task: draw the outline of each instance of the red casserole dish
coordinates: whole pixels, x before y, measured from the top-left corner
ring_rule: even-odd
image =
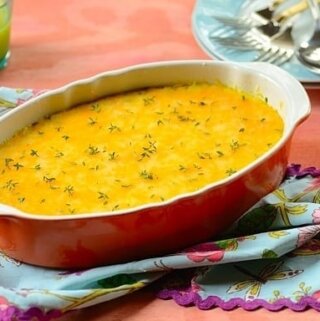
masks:
[[[285,124],[284,134],[278,143],[262,156],[232,176],[205,186],[196,192],[183,194],[164,202],[147,204],[135,208],[113,212],[48,216],[25,213],[11,207],[0,205],[0,248],[6,254],[18,260],[28,263],[42,266],[60,268],[82,268],[123,262],[178,251],[193,244],[210,239],[227,228],[258,200],[278,186],[282,180],[286,170],[291,138],[295,129],[310,113],[310,103],[307,95],[301,84],[286,72],[269,64],[259,63],[243,64],[227,62],[199,61],[175,61],[140,65],[103,73],[88,79],[77,81],[55,90],[50,91],[27,102],[0,118],[0,141],[7,139],[20,129],[35,122],[45,116],[82,103],[93,101],[108,95],[141,88],[195,82],[212,82],[219,81],[228,86],[237,88],[255,94],[262,94],[279,113]]]

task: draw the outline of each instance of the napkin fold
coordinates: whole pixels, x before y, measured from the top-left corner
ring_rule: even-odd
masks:
[[[215,239],[170,255],[115,265],[98,267],[79,271],[65,271],[32,266],[12,259],[0,251],[0,320],[52,320],[67,312],[111,300],[139,289],[162,277],[158,297],[164,299],[173,299],[179,304],[184,306],[195,305],[201,309],[217,307],[228,310],[238,307],[250,310],[262,307],[271,310],[278,310],[286,307],[298,312],[310,307],[320,311],[320,280],[318,271],[320,267],[320,240],[316,237],[320,230],[320,170],[313,168],[301,169],[300,165],[291,165],[283,182],[278,189],[266,196],[250,209],[224,234]],[[0,87],[0,114],[43,92],[26,89],[15,89]]]

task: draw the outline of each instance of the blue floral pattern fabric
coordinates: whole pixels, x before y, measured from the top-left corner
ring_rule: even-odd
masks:
[[[302,169],[297,165],[293,165],[288,168],[287,176],[279,188],[266,196],[250,209],[223,235],[214,240],[195,245],[178,253],[116,265],[98,267],[80,271],[63,271],[32,266],[12,259],[0,252],[0,320],[7,321],[15,319],[51,320],[66,312],[111,300],[139,289],[162,277],[161,287],[157,296],[164,299],[172,298],[180,305],[195,305],[202,309],[207,309],[218,306],[226,310],[241,307],[250,310],[263,307],[273,311],[286,307],[299,311],[309,307],[320,310],[320,280],[317,275],[320,268],[320,239],[316,238],[320,230],[320,171],[314,168]],[[0,112],[4,112],[41,93],[41,91],[0,88]]]
[[[195,262],[207,261],[206,266],[195,270],[188,284],[182,279],[177,283],[179,276],[174,277],[173,283],[179,285],[172,287],[170,278],[159,293],[162,298],[174,298],[179,304],[186,305],[192,302],[202,308],[209,308],[215,306],[219,306],[225,309],[232,309],[238,306],[251,310],[260,307],[265,307],[271,310],[277,310],[287,306],[297,311],[310,306],[320,310],[320,280],[316,277],[320,266],[320,241],[317,237],[320,231],[320,206],[319,202],[320,184],[319,171],[313,168],[309,169],[309,174],[305,174],[303,178],[296,178],[300,175],[299,167],[295,166],[297,175],[288,177],[278,189],[265,197],[239,219],[226,235],[234,237],[212,242],[211,253],[208,245],[201,244],[194,247],[192,255],[188,253],[189,258]],[[209,262],[216,263],[212,266]]]

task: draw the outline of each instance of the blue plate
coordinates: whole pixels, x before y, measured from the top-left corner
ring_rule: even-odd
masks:
[[[243,3],[248,0],[197,0],[192,15],[192,23],[193,33],[197,41],[204,51],[210,56],[216,59],[240,62],[249,62],[255,59],[257,52],[255,51],[249,51],[237,50],[233,48],[228,48],[214,42],[209,36],[212,31],[217,29],[220,25],[218,21],[211,17],[213,13],[217,15],[240,16],[244,9]],[[320,75],[310,71],[304,66],[294,57],[291,60],[281,66],[281,67],[307,86],[320,86]],[[297,28],[293,28],[292,36],[295,37],[304,31]],[[300,15],[298,20],[302,19],[307,21],[309,16],[307,12]],[[296,24],[298,27],[304,24],[300,22]]]

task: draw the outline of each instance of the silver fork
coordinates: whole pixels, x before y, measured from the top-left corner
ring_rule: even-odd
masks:
[[[280,66],[287,62],[292,58],[294,54],[294,50],[290,49],[283,48],[276,45],[272,45],[261,48],[260,52],[253,61],[258,61],[271,63]]]
[[[254,28],[250,30],[238,30],[234,28],[223,28],[219,30],[210,32],[209,37],[211,40],[223,45],[231,47],[235,47],[241,50],[250,50],[253,48],[258,49],[262,46],[273,43],[273,45],[280,44],[283,46],[292,47],[291,43],[292,43],[291,33],[292,29],[292,23],[290,23],[283,25],[283,29],[280,34],[277,34],[277,37],[268,36],[268,35],[261,33],[261,31]]]
[[[220,37],[218,36],[212,39],[218,44],[228,48],[236,50],[251,51],[256,51],[256,56],[253,61],[262,61],[272,63],[276,65],[282,65],[288,61],[292,58],[294,54],[294,50],[287,46],[284,46],[281,42],[281,38],[277,39],[273,41],[266,41],[258,35],[253,31],[249,32],[238,33],[232,36],[224,37]],[[282,37],[284,38],[287,37],[290,32],[290,28]]]

